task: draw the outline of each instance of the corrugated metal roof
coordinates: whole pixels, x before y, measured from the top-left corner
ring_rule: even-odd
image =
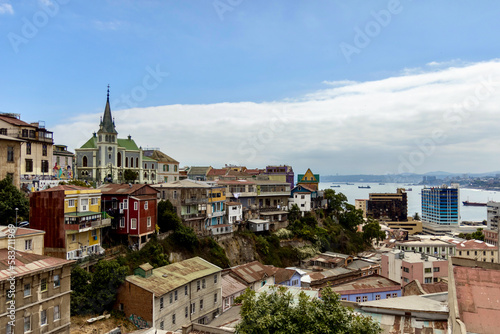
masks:
[[[154,269],[152,276],[145,278],[139,276],[133,275],[125,277],[127,281],[155,294],[157,296],[161,296],[195,280],[221,271],[221,268],[199,257],[196,257],[158,268]]]
[[[75,262],[58,258],[55,258],[42,255],[27,253],[20,251],[16,251],[15,256],[16,257],[15,262],[14,273],[11,272],[8,257],[8,249],[0,249],[0,280],[4,280],[13,275],[16,277],[35,272],[42,271],[68,264]]]
[[[243,291],[248,287],[242,283],[231,276],[229,275],[224,275],[222,278],[222,297],[224,298]]]
[[[266,277],[273,276],[275,272],[275,268],[262,264],[258,261],[254,261],[252,262],[235,267],[231,268],[231,272],[233,273],[242,279],[248,284],[250,284],[260,280]]]

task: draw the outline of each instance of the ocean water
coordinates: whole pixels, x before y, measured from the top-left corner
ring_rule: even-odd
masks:
[[[355,199],[369,199],[369,193],[395,193],[398,188],[413,189],[407,192],[408,204],[408,215],[412,216],[417,212],[421,217],[421,189],[425,186],[394,183],[386,183],[382,185],[375,183],[368,183],[350,182],[354,185],[346,185],[345,183],[331,182],[322,182],[319,186],[320,189],[331,189],[337,192],[343,193],[348,199],[348,203],[355,205]],[[482,207],[464,206],[461,201],[481,202],[494,201],[500,201],[500,191],[494,191],[464,188],[460,188],[460,215],[462,221],[482,221],[487,219],[487,210],[486,206]],[[372,187],[369,189],[363,189],[357,187],[359,186],[368,186]],[[331,185],[340,185],[340,187],[331,187]]]

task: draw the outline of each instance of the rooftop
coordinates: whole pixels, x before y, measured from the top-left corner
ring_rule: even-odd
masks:
[[[387,288],[398,289],[398,291],[401,287],[400,283],[396,282],[384,277],[375,274],[373,275],[361,277],[355,280],[340,284],[332,287],[333,291],[340,293],[345,293],[350,291],[354,293],[361,293],[361,291],[366,292],[369,290],[372,292],[384,290],[387,290]]]
[[[254,261],[249,263],[237,266],[231,268],[231,272],[238,277],[244,281],[248,284],[250,284],[270,276],[273,276],[275,272],[275,268],[270,266],[264,265],[258,261]]]
[[[222,278],[222,297],[224,298],[245,290],[248,287],[236,279],[229,275],[223,275]]]
[[[498,246],[496,246],[492,245],[480,240],[476,240],[474,239],[462,241],[457,240],[453,239],[448,240],[457,246],[457,250],[498,250]]]
[[[166,183],[156,184],[151,186],[157,189],[172,188],[172,189],[177,188],[211,188],[211,186],[205,182],[201,181],[197,181],[189,179],[185,179],[177,181]]]
[[[145,194],[145,192],[149,191],[149,193],[155,193],[158,191],[149,185],[143,184],[105,184],[98,188],[102,193],[103,195],[116,194]]]
[[[15,236],[31,235],[38,234],[45,234],[45,231],[27,228],[19,227],[17,228],[16,229]],[[0,239],[8,237],[9,233],[9,227],[7,226],[0,226]]]
[[[135,275],[127,276],[125,280],[150,292],[155,294],[155,296],[161,296],[182,286],[189,283],[194,280],[213,274],[220,272],[221,268],[199,257],[195,257],[186,260],[158,268],[154,269],[152,275],[147,278]]]
[[[440,294],[434,294],[415,296],[406,296],[386,299],[376,300],[360,303],[359,306],[363,308],[373,308],[397,311],[395,310],[401,310],[425,313],[439,313],[448,316],[447,293],[442,293]]]
[[[32,274],[57,268],[67,264],[73,263],[74,261],[65,260],[42,255],[27,253],[20,251],[16,251],[15,256],[15,265],[14,274],[10,270],[10,266],[8,258],[8,249],[0,249],[0,280],[4,280],[11,276],[20,277],[28,274]]]
[[[498,333],[500,314],[500,270],[488,269],[477,267],[453,266],[453,272],[456,289],[456,297],[461,320],[465,323],[468,333]]]

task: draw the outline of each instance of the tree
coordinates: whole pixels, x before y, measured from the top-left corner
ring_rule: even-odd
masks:
[[[380,225],[378,221],[371,219],[369,219],[368,223],[363,226],[363,239],[367,242],[371,244],[375,238],[376,241],[379,241],[384,240],[386,236],[385,232],[382,231]]]
[[[482,231],[483,230],[482,228],[478,228],[476,232],[474,232],[471,234],[471,238],[476,240],[480,240],[484,241],[485,236],[484,235]]]
[[[339,213],[337,218],[340,225],[350,232],[355,232],[358,226],[364,223],[363,215],[363,211],[357,209],[351,204],[344,203],[343,205],[345,209]]]
[[[7,175],[4,179],[0,181],[0,224],[7,225],[11,223],[15,223],[16,217],[16,208],[18,208],[17,213],[18,221],[27,220],[29,217],[29,201],[23,192],[16,188],[13,184],[11,176]]]
[[[101,260],[95,265],[93,274],[87,273],[77,265],[72,271],[72,281],[71,310],[73,315],[78,314],[101,314],[103,311],[110,310],[116,298],[116,294],[119,287],[124,281],[129,269],[125,266],[121,266],[118,261],[114,260],[109,261]]]
[[[414,216],[413,217],[414,220],[419,220],[417,221],[421,220],[421,218],[418,213],[419,212],[415,212]]]
[[[321,291],[321,299],[311,299],[302,291],[299,296],[298,302],[294,303],[293,296],[283,287],[274,288],[270,293],[262,293],[257,297],[255,291],[249,289],[235,301],[242,302],[240,314],[242,319],[236,328],[236,333],[246,334],[251,333],[263,333],[292,334],[296,333],[327,334],[347,333],[354,334],[376,334],[381,332],[380,325],[368,317],[358,315],[340,303],[340,297],[328,286]]]
[[[347,204],[347,198],[343,193],[339,193],[337,194],[334,190],[330,189],[326,189],[324,192],[324,197],[327,201],[328,207],[327,211],[331,214],[336,218],[338,218],[339,214],[345,209],[345,205]]]
[[[182,224],[181,220],[178,216],[175,208],[169,200],[161,200],[158,204],[158,225],[160,229],[160,232],[165,232],[171,230],[175,230],[178,226]]]
[[[138,172],[134,171],[130,169],[126,169],[123,174],[123,178],[124,178],[126,182],[134,182],[138,177]]]

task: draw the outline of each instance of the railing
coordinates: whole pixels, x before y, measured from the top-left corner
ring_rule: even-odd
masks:
[[[196,213],[194,214],[185,214],[181,215],[181,218],[184,219],[202,218],[203,218],[207,217],[205,213]]]
[[[209,213],[207,214],[207,218],[217,217],[221,217],[225,215],[225,212],[223,211],[214,211],[216,212]]]
[[[181,202],[182,205],[202,204],[207,204],[208,202],[208,198],[185,198],[187,199],[182,199]]]

